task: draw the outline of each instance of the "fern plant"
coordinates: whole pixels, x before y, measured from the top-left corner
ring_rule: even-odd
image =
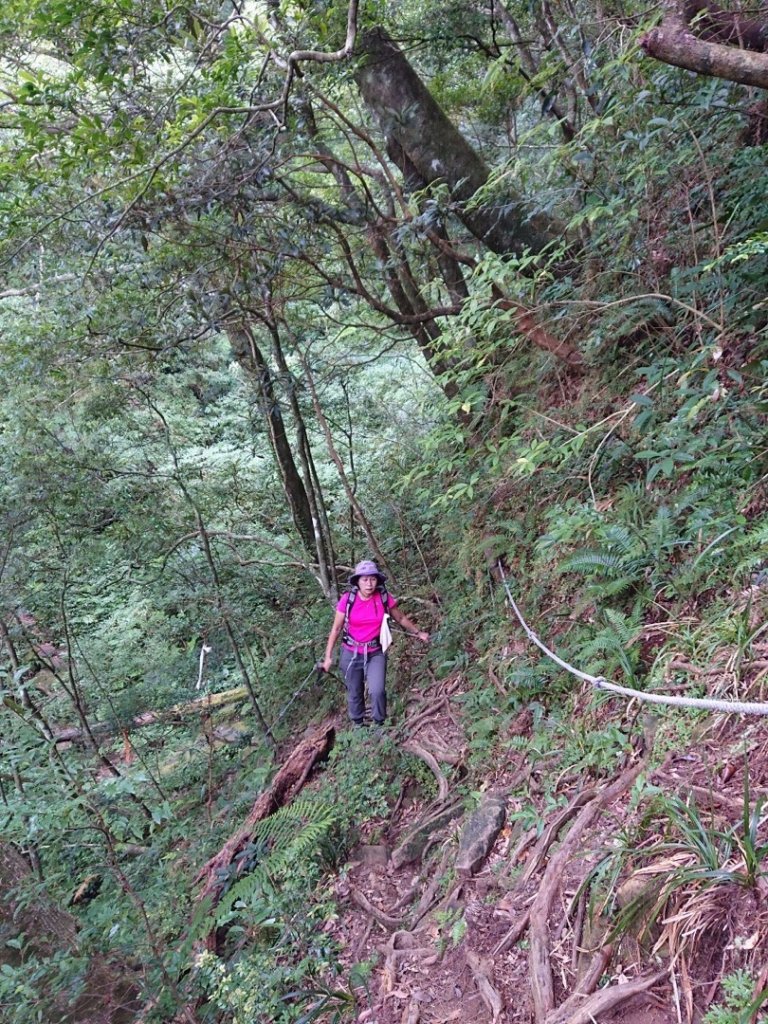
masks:
[[[238,860],[231,880],[219,902],[197,928],[200,936],[231,922],[247,909],[256,916],[256,924],[262,928],[274,923],[275,902],[282,884],[288,876],[296,877],[297,867],[322,860],[324,845],[340,822],[340,813],[337,808],[309,796],[301,796],[289,806],[283,807],[257,824],[251,842]],[[235,880],[236,874],[244,871],[241,878]]]
[[[734,542],[734,548],[738,554],[740,559],[736,566],[736,572],[737,576],[758,570],[759,578],[757,582],[764,583],[765,569],[768,558],[768,518],[766,518],[753,529]]]
[[[586,593],[589,599],[597,603],[634,594],[641,599],[648,598],[669,580],[670,557],[672,553],[690,543],[690,538],[679,534],[675,525],[675,516],[668,506],[661,505],[649,520],[635,525],[624,523],[605,523],[600,530],[595,530],[595,542],[591,547],[581,549],[559,564],[560,572],[574,572],[586,577]]]
[[[593,632],[575,651],[579,664],[584,665],[588,671],[601,675],[610,675],[617,667],[630,682],[636,682],[636,669],[640,651],[632,646],[638,635],[641,624],[639,610],[634,610],[630,616],[610,607],[602,609],[599,616],[600,628]]]

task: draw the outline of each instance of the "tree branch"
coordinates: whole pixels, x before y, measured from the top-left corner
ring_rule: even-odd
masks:
[[[753,51],[697,38],[683,17],[676,13],[666,18],[661,24],[644,35],[640,40],[640,46],[649,56],[666,63],[707,76],[715,77],[745,85],[768,89],[768,54]]]

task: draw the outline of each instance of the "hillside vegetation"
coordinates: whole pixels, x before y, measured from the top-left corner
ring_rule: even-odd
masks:
[[[0,709],[0,1017],[8,1024],[494,1023],[748,1024],[768,1005],[765,797],[768,793],[768,430],[768,7],[696,1],[661,7],[561,0],[166,3],[156,0],[7,0],[0,12],[0,373]],[[358,559],[375,558],[406,613],[432,636],[428,647],[401,632],[390,656],[390,718],[383,736],[348,727],[340,675],[317,673],[337,599]],[[648,702],[647,696],[714,700],[711,706]]]

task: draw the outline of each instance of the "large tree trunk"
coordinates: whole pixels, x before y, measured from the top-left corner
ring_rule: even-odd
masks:
[[[297,388],[283,351],[281,338],[274,312],[271,294],[265,297],[268,314],[264,320],[272,340],[273,352],[293,416],[298,445],[298,454],[304,473],[305,488],[311,513],[319,578],[324,594],[335,603],[339,597],[335,569],[335,557],[331,532],[304,417],[297,396]]]
[[[310,733],[296,746],[270,783],[257,799],[245,821],[227,841],[224,845],[199,871],[196,880],[204,883],[199,899],[208,899],[214,904],[220,899],[226,875],[238,854],[251,840],[256,825],[282,807],[291,803],[300,792],[315,765],[326,759],[335,742],[335,726],[327,724]],[[215,935],[210,935],[207,942],[212,949],[215,944]]]
[[[519,254],[526,248],[538,253],[559,234],[558,229],[547,217],[535,214],[527,203],[509,188],[495,199],[473,204],[469,202],[488,181],[489,172],[484,162],[444,113],[398,47],[383,28],[378,27],[360,34],[357,49],[363,60],[355,76],[363,98],[380,123],[390,146],[400,146],[423,180],[429,183],[446,182],[458,204],[456,214],[472,233],[495,252]]]

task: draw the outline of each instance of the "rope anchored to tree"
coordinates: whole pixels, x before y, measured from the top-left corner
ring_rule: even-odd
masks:
[[[710,698],[683,697],[650,693],[612,683],[604,678],[580,671],[559,657],[544,644],[528,625],[516,603],[509,587],[502,563],[499,559],[498,566],[509,604],[531,642],[556,664],[574,676],[589,683],[596,689],[608,691],[649,703],[696,708],[704,710],[757,715],[768,715],[768,703],[735,701]]]

